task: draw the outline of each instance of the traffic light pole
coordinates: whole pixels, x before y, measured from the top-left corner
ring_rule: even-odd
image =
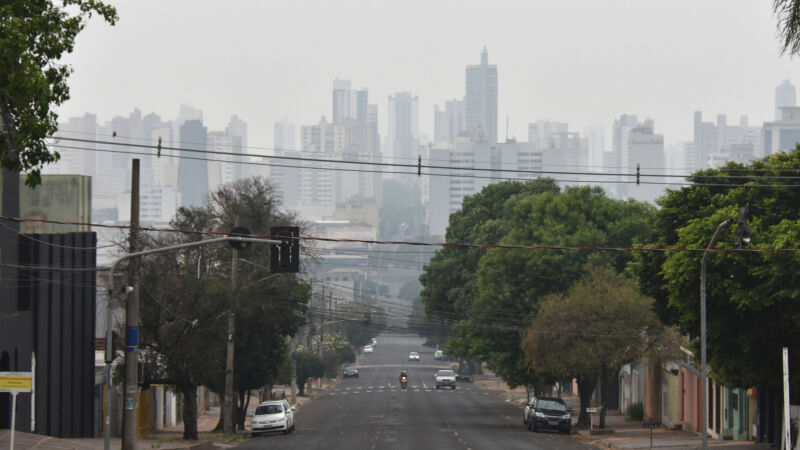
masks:
[[[114,287],[114,274],[119,263],[128,259],[169,251],[206,245],[223,242],[243,242],[254,243],[281,244],[282,240],[252,238],[237,236],[222,237],[164,247],[129,253],[119,258],[112,264],[109,276],[110,290],[111,293],[115,292]],[[135,450],[138,440],[136,433],[131,433],[131,445],[130,450]],[[110,330],[113,325],[112,314],[107,314],[107,330]],[[111,406],[110,399],[110,395],[106,395],[106,411],[110,411]],[[111,358],[107,358],[106,374],[111,372]],[[134,401],[132,413],[133,417],[137,417],[137,405]],[[134,388],[139,384],[135,377],[131,381]],[[136,313],[137,319],[136,326],[138,329],[138,310]],[[123,450],[127,450],[130,448],[123,446]],[[111,295],[108,302],[111,303]],[[132,322],[127,319],[126,323]]]

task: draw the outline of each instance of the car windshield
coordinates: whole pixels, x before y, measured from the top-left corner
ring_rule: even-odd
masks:
[[[564,403],[554,400],[543,399],[538,401],[537,408],[545,410],[549,410],[563,412],[567,411],[566,405]]]
[[[262,406],[258,406],[255,412],[255,415],[274,414],[282,413],[284,411],[280,405],[264,405]]]
[[[454,376],[454,372],[451,370],[439,370],[437,374],[437,376]]]
[[[412,356],[416,356],[419,354],[415,352],[411,352],[410,355]]]
[[[357,368],[350,366],[344,368],[345,371],[353,371]]]

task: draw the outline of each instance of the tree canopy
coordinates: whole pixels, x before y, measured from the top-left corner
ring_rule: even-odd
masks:
[[[420,279],[423,288],[420,293],[429,327],[433,333],[427,337],[435,339],[440,344],[444,343],[442,334],[460,320],[465,319],[472,304],[477,295],[477,280],[475,276],[479,262],[486,252],[485,248],[470,248],[444,247],[432,257]],[[451,214],[446,234],[446,243],[479,243],[494,244],[507,234],[510,228],[509,217],[516,198],[536,195],[543,192],[558,192],[559,188],[552,179],[540,179],[526,183],[508,181],[489,185],[475,195],[465,198],[461,209]],[[468,356],[466,349],[458,351],[455,342],[450,350],[451,354],[458,356]]]
[[[608,267],[593,267],[564,293],[551,294],[541,303],[540,310],[523,340],[523,348],[527,362],[534,370],[555,375],[560,379],[576,378],[579,386],[580,406],[579,424],[588,424],[586,410],[597,380],[602,378],[613,382],[621,366],[643,355],[647,344],[646,335],[658,330],[661,326],[652,308],[652,300],[639,292],[635,283]]]
[[[145,294],[141,301],[142,348],[158,357],[159,364],[154,373],[179,386],[189,396],[197,384],[201,383],[223,395],[228,314],[233,313],[236,319],[234,381],[240,407],[245,406],[245,392],[271,383],[279,376],[287,355],[286,336],[293,335],[302,322],[310,287],[292,274],[272,275],[269,269],[269,246],[254,245],[240,254],[236,276],[237,288],[233,289],[231,283],[231,248],[221,244],[158,254],[146,259],[142,267],[142,289]],[[291,224],[295,219],[281,211],[273,196],[274,189],[265,180],[250,178],[224,186],[210,195],[210,204],[202,208],[180,209],[172,225],[187,232],[176,235],[151,235],[152,246],[192,241],[202,238],[204,232],[228,232],[232,227],[235,216],[240,214],[240,222],[256,234],[268,234],[272,225]],[[185,420],[186,427],[195,428],[184,437],[196,439],[196,426],[190,414]],[[243,425],[243,415],[236,420]],[[189,326],[196,318],[197,326]]]
[[[549,192],[518,198],[507,218],[510,231],[499,242],[505,245],[537,245],[551,247],[536,249],[490,249],[481,260],[477,273],[478,294],[470,308],[468,318],[458,324],[459,338],[467,341],[473,356],[488,361],[496,372],[510,385],[533,385],[537,380],[525,362],[520,345],[520,330],[526,329],[538,311],[542,300],[548,295],[565,291],[584,274],[587,266],[609,266],[621,272],[631,258],[630,253],[603,249],[627,247],[650,239],[653,208],[645,203],[613,200],[607,197],[599,187],[568,187],[563,193]],[[586,246],[586,249],[563,249],[562,246],[577,247]]]
[[[797,348],[800,343],[800,280],[796,275],[800,254],[794,251],[711,252],[707,262],[707,300],[708,360],[712,377],[730,387],[775,386],[780,380],[779,352],[781,347]],[[658,238],[652,246],[703,249],[707,247],[718,225],[728,217],[737,218],[740,207],[750,203],[748,221],[752,231],[750,249],[800,249],[800,189],[787,185],[786,179],[768,177],[795,176],[800,168],[800,148],[788,153],[778,153],[746,165],[731,163],[719,169],[698,172],[691,180],[697,184],[668,192],[660,201],[654,224]],[[700,330],[700,269],[702,252],[670,252],[659,255],[639,255],[631,269],[645,292],[657,298],[659,315],[680,324],[682,330],[696,338]],[[735,223],[715,246],[720,249],[734,249]],[[800,378],[792,376],[795,386]],[[792,352],[792,360],[797,361],[796,353]]]
[[[52,153],[47,149],[45,138],[57,131],[57,116],[53,108],[69,99],[69,87],[67,82],[72,70],[70,66],[59,62],[64,55],[73,52],[76,38],[92,15],[97,14],[112,26],[118,20],[116,9],[97,0],[63,0],[57,4],[50,0],[7,0],[0,3],[0,166],[11,171],[28,173],[26,183],[30,186],[39,185],[42,166],[59,160],[59,153]]]

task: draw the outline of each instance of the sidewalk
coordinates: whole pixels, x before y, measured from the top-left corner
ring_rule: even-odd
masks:
[[[572,435],[577,439],[589,445],[600,448],[615,449],[639,449],[656,448],[689,449],[699,448],[701,444],[701,437],[696,433],[678,430],[671,430],[661,427],[652,429],[652,447],[651,443],[651,429],[643,427],[641,422],[628,422],[621,414],[609,413],[606,417],[606,430],[613,430],[612,434],[596,434],[592,435],[588,429],[581,429]],[[719,447],[725,450],[765,449],[770,448],[770,444],[758,444],[748,441],[725,441],[709,439],[708,443],[709,447]],[[596,415],[594,419],[596,424],[599,419]]]

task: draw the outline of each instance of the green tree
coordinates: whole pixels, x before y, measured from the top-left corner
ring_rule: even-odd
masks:
[[[33,187],[40,183],[40,171],[44,165],[59,160],[58,152],[51,153],[47,148],[45,138],[57,131],[57,113],[52,109],[69,99],[69,87],[67,83],[72,67],[60,62],[63,56],[72,52],[76,38],[92,15],[97,14],[112,26],[118,18],[115,8],[96,0],[63,0],[57,4],[50,0],[6,0],[0,3],[0,167],[16,172],[28,172],[26,184]]]
[[[520,345],[522,330],[526,329],[538,311],[540,302],[548,295],[563,292],[584,275],[586,265],[611,267],[621,272],[631,258],[630,252],[598,250],[603,248],[629,247],[638,242],[645,242],[651,239],[652,206],[634,201],[620,201],[609,199],[599,187],[569,187],[562,193],[546,192],[538,195],[521,198],[515,203],[508,218],[510,231],[499,243],[510,245],[538,245],[554,247],[534,250],[526,249],[490,249],[481,260],[477,274],[478,295],[469,309],[469,318],[458,324],[459,338],[467,341],[473,355],[488,362],[491,368],[511,386],[536,384],[540,374],[531,371],[525,361]],[[560,249],[559,246],[586,246],[597,250]]]
[[[323,358],[325,365],[325,377],[334,378],[338,375],[340,365],[346,363],[354,363],[356,356],[352,345],[343,334],[326,334],[322,344],[323,348]]]
[[[306,351],[300,351],[296,353],[297,376],[296,376],[299,394],[300,395],[304,395],[306,382],[312,377],[320,377],[324,376],[325,369],[325,365],[322,359],[314,353]]]
[[[725,385],[741,387],[762,386],[776,388],[780,381],[780,347],[797,348],[800,343],[800,279],[795,275],[800,259],[798,252],[755,252],[711,252],[706,263],[708,360],[712,377]],[[787,179],[768,177],[794,177],[800,169],[800,148],[788,153],[778,153],[746,165],[731,163],[720,169],[698,172],[691,179],[694,185],[671,191],[659,200],[661,208],[656,215],[655,228],[661,233],[652,246],[699,249],[706,248],[718,225],[728,217],[736,218],[740,207],[750,203],[749,225],[753,228],[750,249],[800,249],[800,189],[789,187]],[[631,271],[642,285],[661,296],[664,312],[669,317],[674,317],[683,331],[696,338],[700,331],[700,266],[703,252],[667,252],[662,257],[638,258]],[[733,249],[736,224],[717,243],[718,249]],[[800,377],[792,375],[793,388],[800,387]],[[693,341],[694,348],[699,356],[699,342]],[[754,187],[771,184],[775,187]]]
[[[554,374],[560,379],[577,378],[580,402],[579,425],[588,425],[589,417],[586,410],[597,381],[601,380],[601,388],[616,381],[616,376],[623,365],[643,356],[651,339],[663,335],[659,330],[661,325],[652,309],[652,300],[639,292],[635,283],[608,267],[593,267],[588,269],[588,273],[572,285],[566,293],[559,293],[548,296],[541,304],[540,310],[524,338],[523,347],[527,362],[534,370]],[[602,406],[600,428],[604,427],[607,392],[601,392]],[[650,339],[644,337],[650,333]]]
[[[236,319],[234,383],[239,427],[243,426],[249,391],[271,383],[279,374],[287,353],[286,336],[293,335],[302,322],[310,287],[292,274],[272,275],[269,269],[269,246],[255,245],[240,253],[236,277],[237,289],[231,289],[231,271],[232,251],[229,246],[221,244],[194,248],[147,259],[142,270],[147,276],[143,285],[151,295],[153,301],[142,300],[143,341],[154,353],[167,352],[164,360],[168,371],[174,366],[187,368],[180,374],[187,385],[204,384],[224,398],[225,358],[228,314],[233,313]],[[163,245],[199,240],[207,231],[226,232],[232,228],[235,216],[255,234],[268,234],[270,226],[291,224],[295,218],[282,212],[274,196],[274,188],[264,180],[252,178],[226,185],[211,194],[209,205],[202,208],[180,209],[172,225],[186,232],[179,235],[153,236],[151,246]],[[152,330],[183,326],[183,321],[174,321],[177,315],[191,319],[197,318],[200,325],[191,338],[197,340],[197,355],[170,354],[176,344],[179,353],[184,341],[168,342]],[[190,358],[193,364],[182,364],[181,358]],[[200,318],[194,310],[209,312]],[[196,430],[184,436],[196,436]]]
[[[784,55],[787,52],[793,55],[800,54],[800,1],[796,0],[773,0],[773,8],[778,20],[778,35],[781,40],[781,51]]]
[[[480,259],[487,253],[485,248],[444,247],[433,256],[420,277],[420,282],[423,288],[420,293],[426,316],[424,326],[433,332],[425,335],[431,344],[445,345],[453,324],[465,319],[478,291],[476,275]],[[511,210],[518,198],[532,196],[545,192],[558,192],[559,188],[552,179],[540,179],[525,183],[509,181],[489,185],[476,195],[465,198],[461,209],[451,214],[446,234],[446,242],[451,244],[468,243],[495,244],[509,232]],[[454,356],[472,356],[469,346],[457,339],[447,351]]]

